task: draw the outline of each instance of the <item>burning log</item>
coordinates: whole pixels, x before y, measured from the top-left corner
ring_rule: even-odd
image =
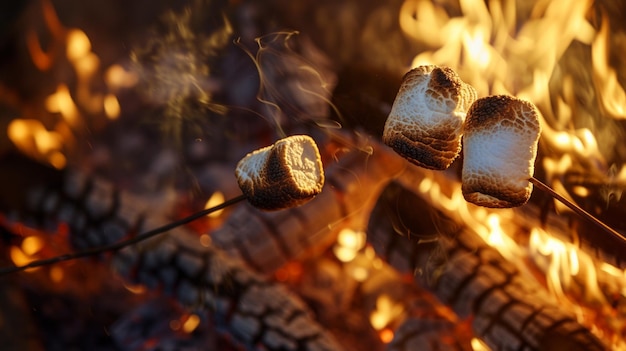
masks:
[[[404,168],[405,162],[382,148],[376,146],[371,154],[360,150],[354,150],[341,157],[338,162],[327,167],[326,178],[327,185],[317,197],[305,205],[276,212],[264,212],[248,204],[243,204],[234,210],[222,227],[211,233],[212,244],[232,256],[242,259],[249,266],[258,271],[266,273],[272,272],[289,261],[306,253],[326,248],[333,242],[335,233],[332,229],[340,221],[351,216],[357,227],[362,226],[355,214],[365,215],[372,205],[374,200],[386,182]]]
[[[299,298],[278,284],[271,282],[251,271],[239,261],[228,257],[216,248],[202,245],[198,235],[183,228],[177,228],[162,236],[116,252],[113,257],[113,266],[126,278],[152,288],[158,288],[187,306],[209,309],[219,326],[250,350],[295,350],[303,348],[319,350],[342,350],[329,334],[313,320],[307,307]],[[78,172],[68,172],[63,182],[34,192],[28,201],[38,223],[50,225],[61,220],[68,224],[70,231],[70,240],[78,247],[96,247],[116,242],[130,234],[144,231],[170,222],[171,201],[165,196],[160,209],[151,207],[153,202],[119,190],[104,180],[87,176]]]
[[[279,284],[269,282],[244,266],[241,262],[228,257],[213,247],[201,245],[196,234],[178,227],[166,235],[123,249],[113,259],[113,266],[123,275],[140,284],[144,284],[150,288],[161,288],[165,293],[173,295],[186,306],[205,308],[213,312],[213,317],[220,328],[224,329],[249,350],[297,350],[301,349],[322,350],[338,350],[342,349],[322,327],[312,320],[311,313],[302,301]],[[157,226],[164,223],[163,219],[150,218],[151,226]]]
[[[173,194],[165,192],[150,199],[137,196],[125,191],[120,191],[111,183],[101,178],[88,176],[81,172],[74,170],[66,170],[61,177],[60,182],[54,182],[45,186],[35,186],[27,192],[28,196],[26,212],[16,215],[35,225],[44,227],[55,226],[59,223],[66,223],[71,233],[70,239],[74,247],[79,249],[90,248],[112,244],[131,234],[140,232],[146,228],[143,222],[148,215],[170,217],[173,210]]]
[[[513,232],[512,237],[518,242],[529,242],[532,228],[542,228],[556,238],[566,243],[573,245],[596,259],[621,269],[626,269],[626,257],[624,254],[625,247],[623,241],[614,236],[606,235],[602,232],[598,232],[596,227],[583,227],[578,228],[573,227],[567,217],[561,216],[557,214],[543,214],[541,208],[536,206],[525,206],[514,211],[513,221],[520,230]]]
[[[489,246],[470,230],[450,221],[440,211],[431,214],[440,220],[436,223],[422,223],[421,219],[412,218],[406,211],[412,213],[422,200],[416,195],[406,193],[406,189],[394,183],[388,188],[375,208],[372,217],[378,220],[370,222],[368,237],[379,255],[400,271],[415,274],[415,282],[429,288],[443,302],[450,306],[462,318],[472,318],[473,331],[494,350],[541,350],[559,347],[571,350],[607,350],[606,346],[587,329],[576,321],[575,317],[562,309],[539,285],[531,280],[493,248]],[[384,220],[391,210],[395,212],[395,220]],[[405,197],[403,206],[399,206],[399,196]]]
[[[393,351],[425,350],[454,351],[472,351],[471,345],[455,335],[455,326],[450,321],[441,319],[439,320],[426,319],[420,317],[416,318],[410,318],[403,322],[396,331],[394,338],[390,344],[388,350]]]

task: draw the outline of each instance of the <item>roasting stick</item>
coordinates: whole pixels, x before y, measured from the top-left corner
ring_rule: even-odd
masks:
[[[592,223],[598,226],[606,232],[612,235],[621,241],[626,243],[626,238],[618,232],[607,225],[589,213],[579,206],[569,200],[563,196],[559,194],[554,190],[533,176],[529,178],[529,181],[535,185],[539,189],[547,193],[554,198],[569,208],[577,214],[586,219]]]
[[[531,102],[505,95],[497,95],[476,99],[475,91],[460,80],[451,69],[432,66],[420,66],[408,72],[405,76],[385,125],[382,140],[396,152],[416,165],[429,169],[444,170],[456,158],[461,148],[460,141],[463,132],[464,160],[461,179],[463,196],[467,201],[480,206],[495,208],[509,208],[523,205],[529,200],[532,190],[531,183],[622,242],[626,242],[626,238],[534,177],[534,166],[541,129],[538,110]],[[450,97],[445,105],[439,106],[442,100],[432,99],[432,94]],[[448,136],[441,141],[436,138],[439,134]],[[444,143],[449,140],[455,141],[451,146]],[[444,144],[447,148],[437,149]]]
[[[296,135],[279,140],[275,144],[252,152],[245,156],[237,165],[235,172],[238,182],[243,194],[211,208],[200,211],[189,216],[143,233],[129,239],[98,247],[41,260],[34,261],[24,265],[0,268],[0,276],[32,268],[95,255],[111,251],[117,251],[125,247],[139,243],[156,235],[161,234],[247,199],[253,206],[265,210],[279,210],[301,205],[310,200],[321,192],[324,182],[324,174],[320,155],[316,143],[311,137],[304,135]]]
[[[154,236],[168,231],[175,228],[189,223],[205,216],[209,214],[225,208],[246,199],[245,195],[240,195],[215,206],[195,213],[189,216],[143,233],[134,237],[108,245],[53,257],[48,259],[37,260],[21,266],[6,267],[0,268],[0,276],[22,271],[33,268],[96,255],[107,252],[113,252],[148,239]]]

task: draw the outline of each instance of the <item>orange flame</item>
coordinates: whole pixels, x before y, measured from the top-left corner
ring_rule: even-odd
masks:
[[[582,110],[576,92],[581,88],[575,80],[575,76],[558,65],[574,42],[590,51],[593,68],[593,87],[598,98],[598,104],[603,114],[614,119],[626,118],[626,92],[617,79],[617,73],[608,63],[610,37],[608,17],[604,14],[600,29],[596,30],[589,20],[593,1],[541,0],[526,2],[504,1],[461,0],[457,9],[449,12],[450,3],[425,0],[405,0],[400,10],[399,22],[402,30],[425,50],[414,57],[412,66],[431,64],[451,67],[468,83],[475,87],[480,97],[495,94],[510,94],[533,102],[540,109],[542,130],[541,147],[546,151],[542,159],[546,180],[556,191],[573,201],[562,181],[564,175],[574,166],[615,181],[626,179],[619,168],[611,171],[600,149],[593,127],[577,127],[574,116]],[[515,263],[530,259],[546,274],[548,287],[560,300],[565,301],[567,292],[576,284],[584,284],[585,300],[607,304],[598,282],[598,274],[610,272],[617,285],[624,286],[626,282],[623,271],[607,265],[598,268],[596,263],[573,244],[565,243],[538,229],[532,232],[528,248],[521,248],[507,233],[507,219],[515,215],[512,210],[496,211],[477,207],[464,202],[459,182],[453,181],[438,184],[442,178],[427,170],[419,179],[408,180],[407,184],[417,184],[418,191],[452,218],[472,228],[486,241]],[[591,190],[578,185],[571,190],[578,196],[589,196]],[[474,350],[483,349],[479,342],[473,343]],[[558,211],[567,210],[560,203],[556,203]],[[559,85],[554,84],[554,79],[559,79]]]
[[[592,43],[592,55],[594,84],[597,90],[597,95],[606,114],[617,119],[626,119],[626,92],[617,79],[617,73],[614,69],[610,67],[608,57],[609,31],[609,23],[608,18],[604,15],[600,31]]]
[[[120,89],[132,87],[138,81],[135,74],[127,72],[118,65],[111,65],[104,76],[101,71],[100,59],[92,50],[92,43],[86,33],[79,29],[65,28],[61,23],[50,0],[41,0],[43,21],[51,37],[47,52],[43,49],[35,29],[29,30],[26,35],[26,47],[36,68],[41,71],[48,71],[55,68],[55,64],[66,60],[74,69],[77,78],[75,86],[69,86],[67,81],[58,82],[56,91],[47,97],[41,106],[48,112],[63,118],[55,123],[53,130],[34,119],[16,119],[11,123],[7,132],[9,138],[20,151],[33,158],[47,162],[59,169],[65,167],[67,160],[67,154],[81,137],[84,130],[93,128],[98,118],[113,120],[121,116],[122,108],[117,97],[114,93]],[[100,85],[93,83],[103,78],[109,91],[93,88]],[[24,115],[31,116],[32,113],[25,111]]]

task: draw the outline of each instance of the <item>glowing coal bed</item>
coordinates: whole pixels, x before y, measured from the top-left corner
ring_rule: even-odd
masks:
[[[626,7],[618,1],[399,0],[387,1],[117,1],[33,0],[0,5],[0,129],[7,132],[0,140],[0,269],[114,244],[241,195],[234,169],[244,156],[289,135],[310,135],[317,143],[324,168],[324,188],[314,199],[298,207],[265,212],[245,201],[125,248],[0,276],[0,341],[6,350],[626,350],[626,198],[621,195],[626,186],[626,68],[620,54],[626,51]],[[513,209],[487,209],[464,201],[461,180],[463,153],[444,171],[426,170],[408,162],[382,143],[383,128],[405,73],[421,64],[449,67],[482,98],[502,94],[529,101],[538,108],[541,130],[534,176],[617,232],[616,237],[583,218],[535,187],[528,203]]]

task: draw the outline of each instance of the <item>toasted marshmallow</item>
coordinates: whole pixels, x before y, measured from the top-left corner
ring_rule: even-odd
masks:
[[[462,191],[466,200],[478,205],[495,208],[503,208],[519,206],[527,202],[532,191],[532,185],[529,180],[534,175],[534,165],[540,131],[539,114],[533,103],[509,96],[500,95],[478,99],[470,108],[465,124],[463,141],[464,155],[462,174]]]
[[[473,87],[463,82],[451,68],[430,65],[414,68],[405,75],[389,116],[385,124],[382,140],[396,152],[416,165],[430,169],[443,170],[447,168],[460,153],[462,130],[467,111],[476,98],[476,92]]]
[[[250,203],[255,207],[266,210],[277,210],[297,206],[306,202],[321,192],[324,182],[323,166],[317,145],[311,137],[304,135],[295,135],[280,140],[272,145],[250,153],[240,160],[235,171],[239,186]]]

